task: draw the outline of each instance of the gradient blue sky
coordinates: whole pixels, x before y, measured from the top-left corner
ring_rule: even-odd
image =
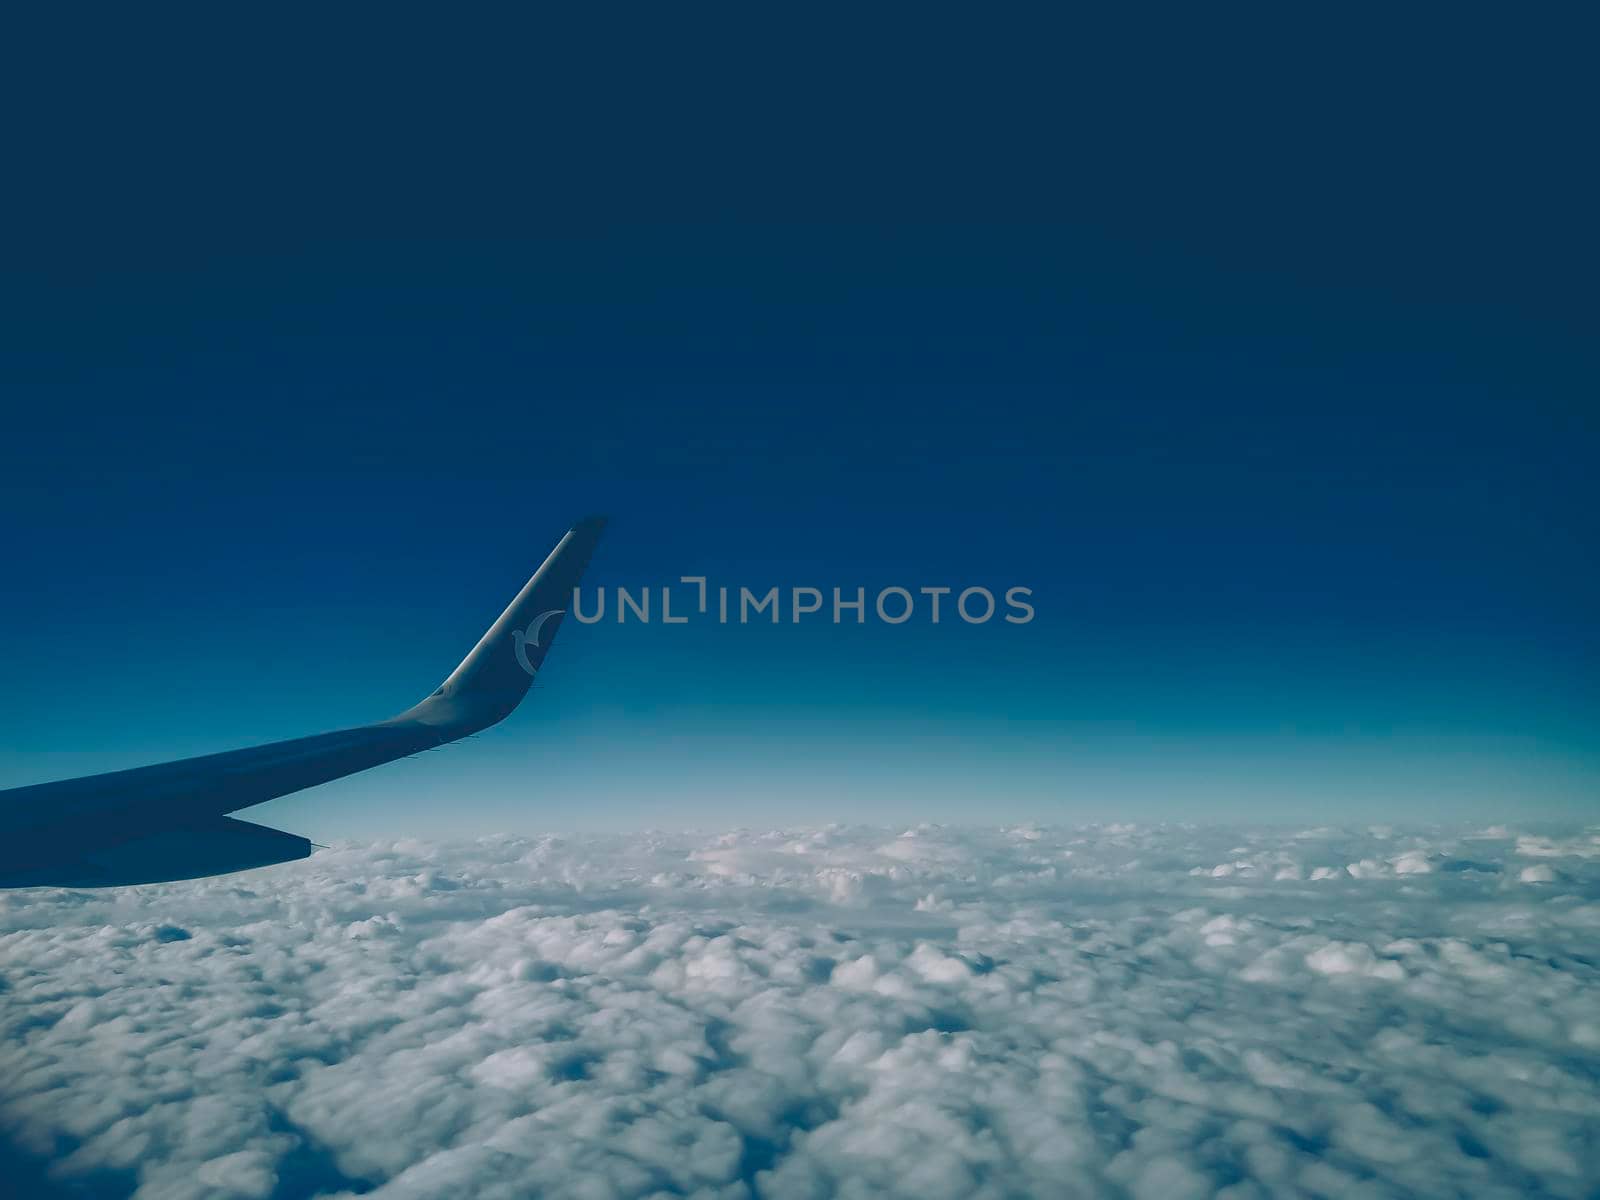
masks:
[[[567,627],[530,702],[478,740],[254,809],[254,818],[321,838],[519,829],[992,819],[1593,819],[1600,790],[1595,364],[1568,152],[1575,121],[1555,71],[1528,72],[1513,114],[1462,79],[1413,95],[1397,57],[1358,98],[1212,88],[1199,116],[1183,88],[1080,129],[1073,156],[1037,154],[1025,121],[955,133],[972,169],[936,176],[953,144],[895,141],[905,160],[874,172],[871,129],[837,141],[732,161],[717,148],[673,158],[607,109],[532,157],[498,143],[536,99],[459,73],[454,115],[343,140],[355,118],[298,95],[266,116],[246,102],[217,117],[158,87],[139,102],[183,123],[170,142],[128,142],[120,108],[64,98],[56,134],[99,136],[27,198],[29,241],[6,285],[0,611],[0,788],[359,724],[405,707],[442,679],[575,516],[612,514],[590,582],[640,587],[699,573],[736,586],[1030,586],[1038,616],[1030,625]],[[782,192],[797,183],[762,219],[725,217],[721,205],[761,181]],[[580,166],[598,206],[549,193]],[[636,212],[612,211],[638,183],[661,185]],[[842,102],[812,116],[844,128],[860,117]],[[725,147],[743,117],[715,108]],[[1079,72],[1064,86],[1090,93],[1107,78]],[[1304,65],[1278,63],[1269,82],[1281,89]]]

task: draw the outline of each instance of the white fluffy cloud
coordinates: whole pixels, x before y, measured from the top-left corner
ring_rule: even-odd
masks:
[[[299,864],[206,881],[127,890],[0,892],[0,1110],[17,1167],[63,1195],[276,1198],[369,1193],[386,1198],[703,1196],[727,1198],[1113,1196],[1155,1200],[1208,1196],[1586,1196],[1600,1185],[1600,839],[1516,834],[1106,827],[1082,829],[860,829],[340,846]]]

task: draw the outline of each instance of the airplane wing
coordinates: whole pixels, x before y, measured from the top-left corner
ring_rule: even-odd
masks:
[[[402,713],[375,724],[254,747],[115,772],[0,791],[0,887],[57,886],[115,886],[193,878],[304,858],[312,852],[307,839],[230,817],[229,813],[463,738],[505,718],[527,692],[551,644],[604,525],[604,518],[588,518],[574,525],[468,655],[433,693]]]

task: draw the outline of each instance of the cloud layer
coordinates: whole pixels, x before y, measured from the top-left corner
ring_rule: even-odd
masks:
[[[385,1198],[702,1196],[727,1198],[1113,1196],[1149,1200],[1210,1196],[1586,1196],[1600,1183],[1600,835],[1319,830],[1278,831],[1113,827],[1075,829],[829,829],[722,834],[553,837],[338,847],[300,863],[227,878],[111,892],[0,892],[0,1110],[14,1146],[65,1195],[274,1198],[371,1193]]]

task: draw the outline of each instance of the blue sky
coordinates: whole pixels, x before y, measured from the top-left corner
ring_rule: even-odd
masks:
[[[1428,321],[1319,292],[1243,282],[1195,307],[1199,279],[1175,270],[1167,293],[1130,298],[1115,250],[1098,251],[1092,278],[1058,269],[1075,242],[970,229],[949,274],[930,280],[906,267],[942,243],[711,241],[639,264],[626,247],[522,248],[520,259],[448,253],[380,267],[358,256],[144,282],[110,273],[92,295],[43,304],[31,349],[15,359],[18,435],[8,448],[5,618],[2,783],[15,785],[357,724],[401,709],[441,680],[573,518],[598,510],[614,518],[589,576],[593,586],[658,587],[695,574],[735,587],[1031,587],[1032,623],[766,626],[569,624],[530,703],[479,740],[273,804],[258,816],[313,835],[852,820],[1590,816],[1595,792],[1593,485],[1585,473],[1596,430],[1550,355],[1569,349],[1531,326],[1448,311]]]
[[[77,48],[94,86],[54,96],[18,150],[17,245],[0,299],[0,501],[1,787],[361,724],[406,707],[446,675],[573,518],[611,514],[591,582],[640,588],[699,574],[739,587],[1030,586],[1038,616],[1026,626],[567,627],[529,704],[481,739],[258,809],[259,818],[322,837],[470,830],[915,819],[1591,819],[1596,805],[1597,420],[1580,79],[1587,66],[1497,26],[1474,55],[1442,52],[1436,27],[1264,30],[1325,55],[1253,54],[1236,30],[1093,30],[1008,48],[1002,72],[971,29],[956,59],[898,55],[912,79],[883,95],[872,34],[839,48],[828,89],[765,60],[730,59],[696,83],[650,38],[611,47],[634,101],[548,62],[530,72],[510,34],[460,59],[448,30],[428,31],[426,59],[362,55],[375,78],[351,90],[343,30],[296,50],[293,89],[264,65],[194,56],[153,75],[109,41]],[[1156,86],[1135,89],[1104,46],[1129,39]],[[1242,62],[1221,71],[1208,38]]]

